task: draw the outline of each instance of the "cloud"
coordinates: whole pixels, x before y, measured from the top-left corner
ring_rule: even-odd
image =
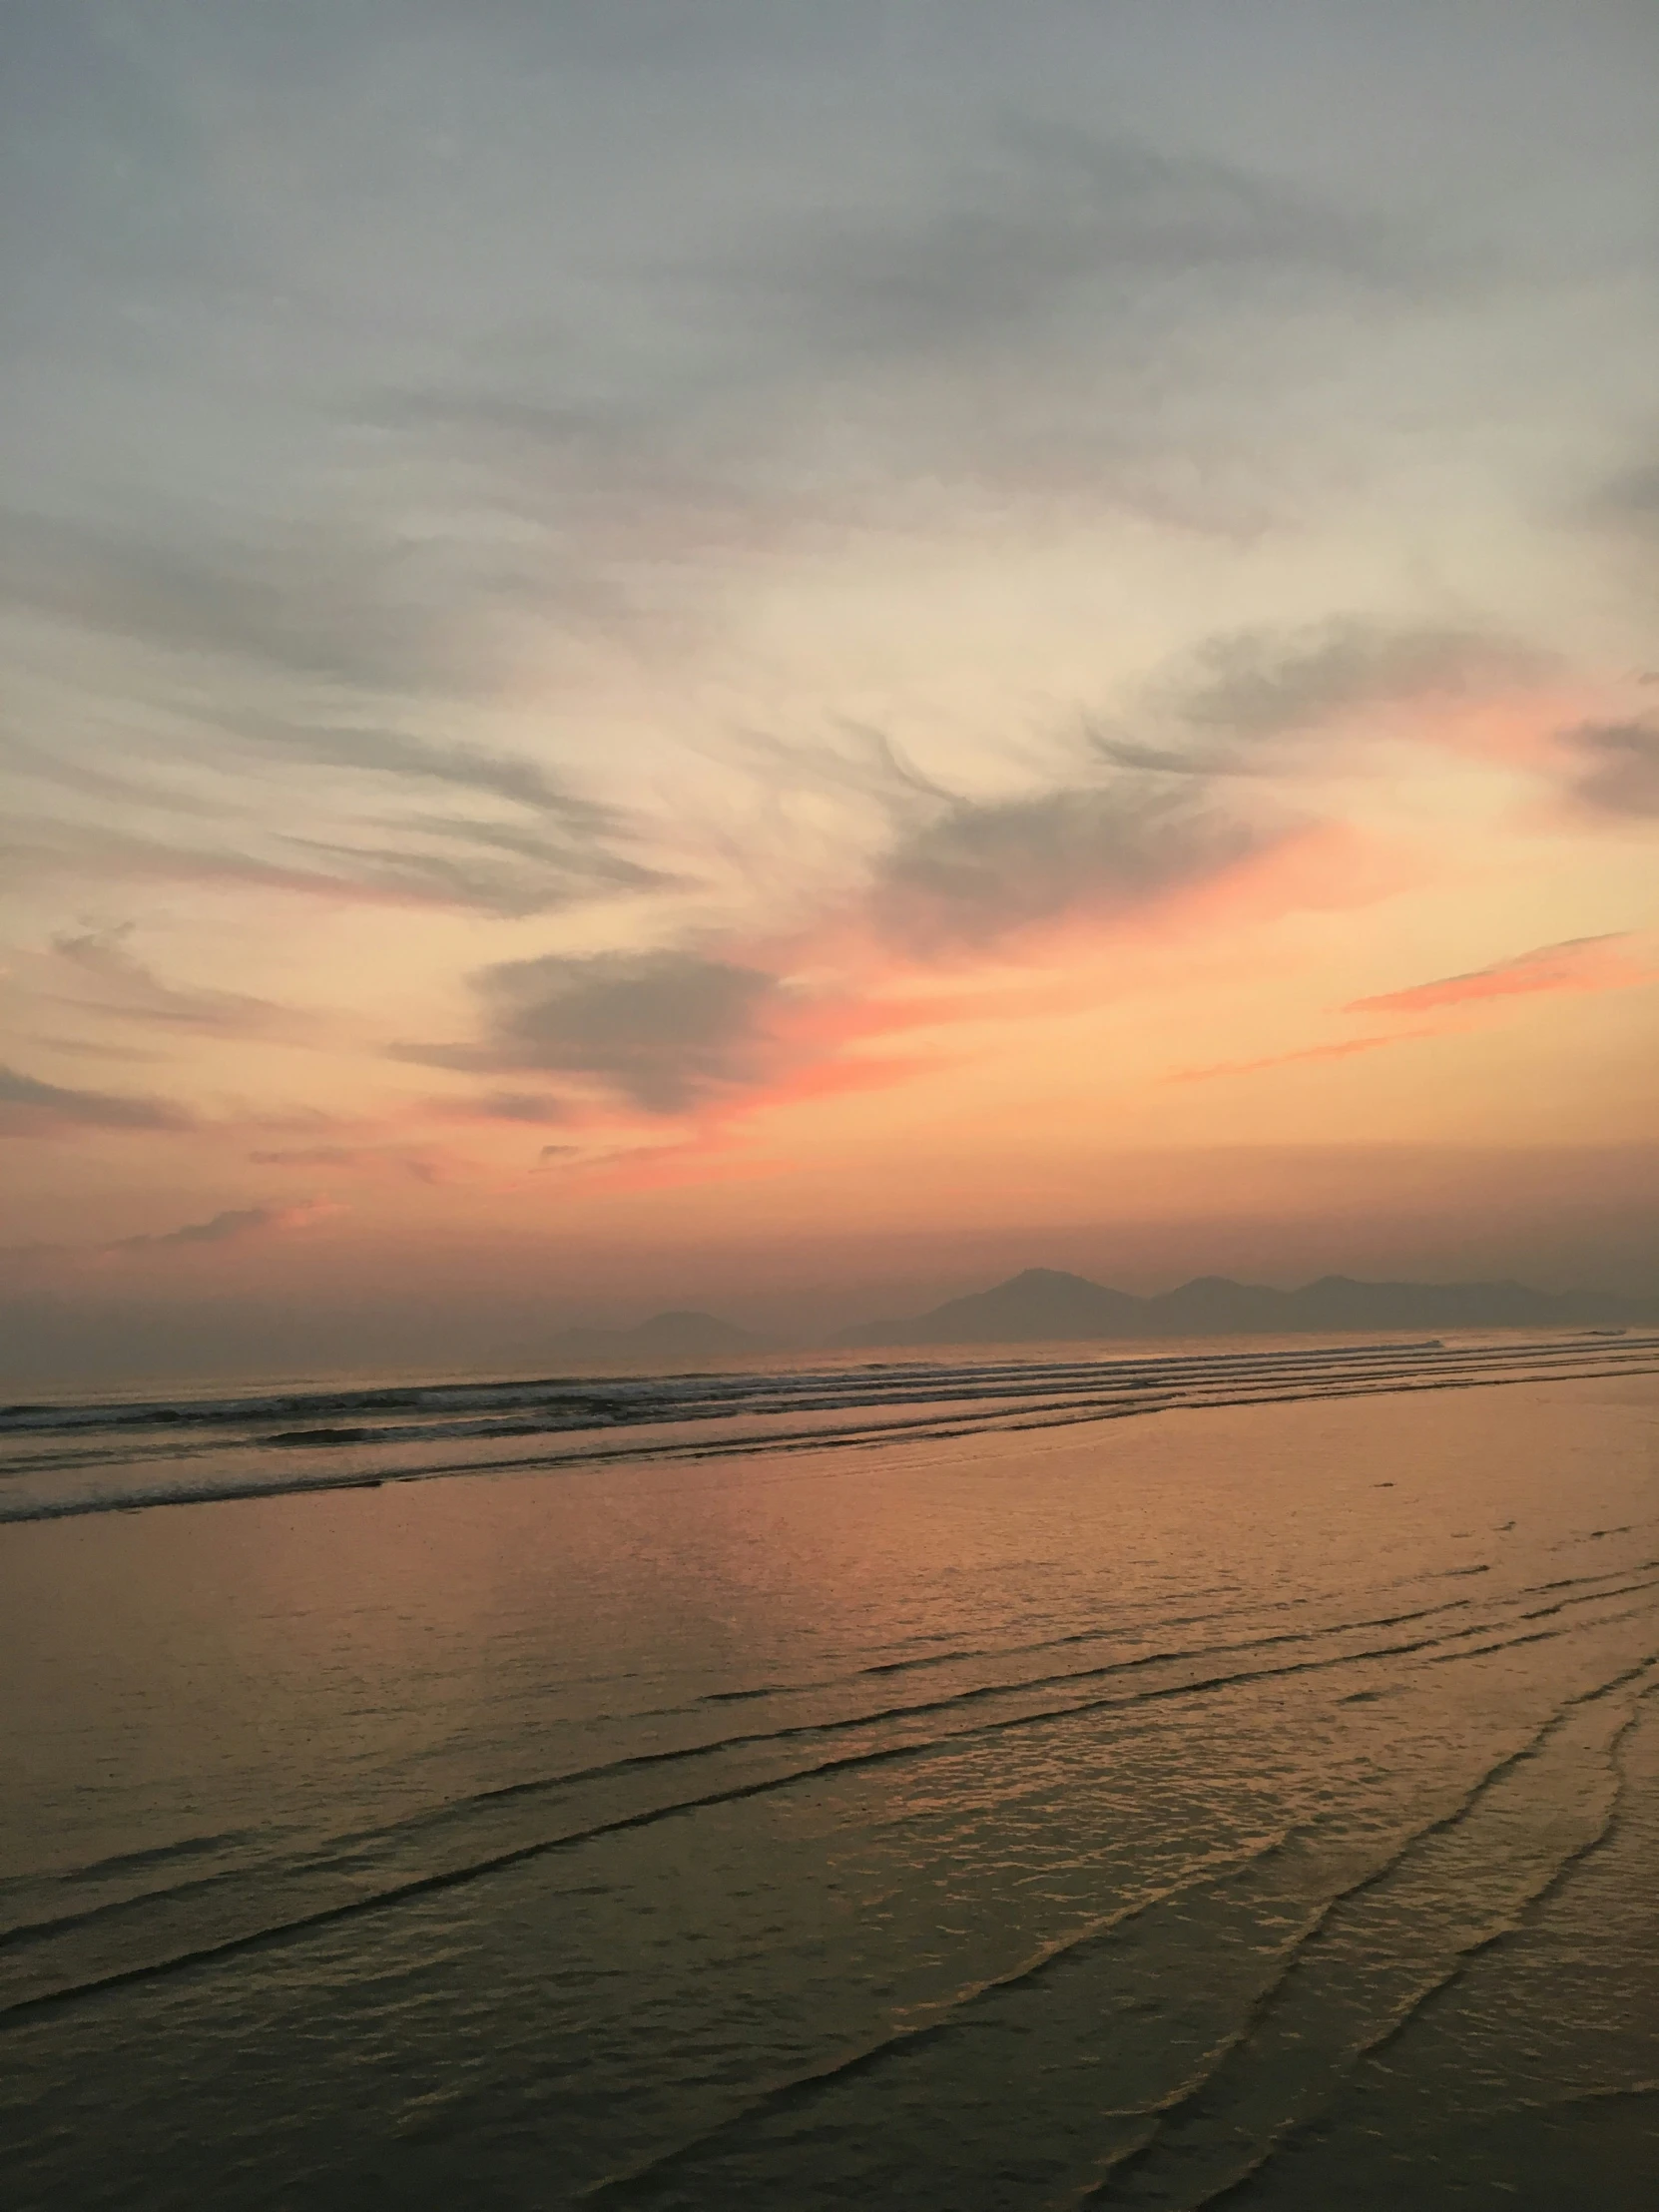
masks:
[[[103,1039],[89,1039],[41,1033],[36,1040],[54,1054],[115,1060],[131,1063],[154,1064],[165,1061],[171,1056],[166,1051],[119,1043]]]
[[[333,725],[270,727],[264,734],[268,742],[294,756],[365,773],[451,785],[485,794],[556,818],[575,829],[595,834],[617,828],[614,812],[570,793],[541,765],[525,757],[467,743],[443,742],[388,728]]]
[[[1592,518],[1609,523],[1639,536],[1659,538],[1659,462],[1640,462],[1615,473],[1598,487],[1588,503]]]
[[[264,1205],[223,1211],[203,1222],[188,1224],[168,1232],[138,1235],[118,1240],[105,1249],[122,1252],[241,1241],[273,1232],[303,1225],[340,1209],[312,1203],[276,1207]]]
[[[1146,904],[1172,891],[1216,875],[1266,842],[1268,834],[1155,786],[1121,783],[1098,788],[1063,788],[1028,798],[989,803],[957,802],[896,841],[877,864],[869,895],[870,915],[880,935],[920,957],[979,947],[1080,908],[1109,914]]]
[[[426,1147],[390,1145],[320,1145],[255,1150],[246,1155],[251,1164],[285,1168],[330,1169],[379,1175],[401,1175],[427,1186],[436,1186],[459,1179],[461,1171],[457,1162]]]
[[[388,390],[367,405],[375,431],[396,441],[407,470],[453,487],[458,474],[537,578],[543,619],[662,637],[682,623],[709,562],[798,542],[835,543],[851,525],[940,494],[1094,502],[1229,533],[1284,496],[1259,463],[1261,413],[1297,383],[1308,317],[1325,315],[1328,341],[1352,341],[1363,308],[1428,282],[1427,257],[1375,217],[1273,176],[1202,154],[1157,149],[1127,135],[1049,125],[992,128],[969,160],[939,152],[899,191],[782,195],[774,212],[652,271],[626,309],[626,338],[592,327],[590,357],[566,335],[527,371],[522,342],[500,349],[505,372]]]
[[[1400,1043],[1442,1035],[1443,1029],[1417,1029],[1385,1035],[1340,1040],[1255,1059],[1206,1065],[1177,1071],[1167,1079],[1172,1082],[1191,1083],[1254,1074],[1295,1065],[1344,1060]]]
[[[486,1040],[481,1047],[399,1047],[394,1056],[428,1064],[499,1070],[546,1070],[586,1076],[651,1114],[675,1114],[715,1094],[759,1079],[767,1042],[764,1012],[777,1000],[780,979],[758,969],[682,950],[643,953],[608,952],[581,957],[554,955],[491,966],[473,978],[486,1020]]]
[[[523,630],[544,631],[557,609],[522,534],[447,510],[442,525],[410,522],[410,486],[377,495],[362,485],[355,520],[294,525],[249,517],[238,536],[158,510],[140,530],[123,519],[66,519],[0,508],[0,607],[31,614],[31,721],[63,728],[65,741],[40,746],[12,708],[6,749],[41,791],[48,816],[26,857],[86,868],[125,847],[135,868],[176,876],[244,874],[297,888],[356,888],[513,916],[659,886],[665,878],[626,847],[636,832],[619,811],[577,793],[548,762],[469,733],[496,703]],[[216,830],[107,832],[112,799],[125,825],[139,814],[217,819]],[[413,804],[437,794],[453,803],[409,821]]]
[[[364,833],[396,840],[382,845],[287,835],[285,845],[367,878],[448,884],[464,903],[521,914],[586,897],[632,893],[665,886],[671,878],[620,848],[639,833],[618,810],[577,794],[543,764],[520,754],[391,728],[320,724],[297,715],[284,722],[270,722],[256,732],[260,743],[290,760],[315,762],[345,774],[384,780],[398,799],[427,784],[445,786],[517,809],[519,820],[454,813],[403,815],[393,821],[364,823]],[[475,848],[457,855],[456,844]]]
[[[556,1125],[570,1120],[573,1111],[566,1102],[549,1094],[496,1091],[472,1095],[459,1100],[434,1102],[434,1109],[446,1118],[544,1125]]]
[[[52,951],[78,974],[90,978],[101,990],[97,1000],[76,1000],[85,1010],[122,1020],[184,1030],[244,1036],[292,1029],[300,1018],[273,1002],[239,993],[169,984],[124,949],[131,924],[112,929],[59,934],[52,939]]]
[[[1431,1013],[1517,995],[1554,992],[1588,992],[1629,987],[1653,979],[1654,970],[1640,966],[1620,950],[1633,941],[1629,932],[1614,932],[1535,948],[1477,969],[1350,1002],[1343,1012],[1387,1015]],[[1189,1083],[1257,1073],[1300,1064],[1345,1060],[1398,1044],[1444,1036],[1450,1031],[1442,1024],[1338,1040],[1265,1057],[1182,1069],[1168,1080]]]
[[[1364,1013],[1413,1012],[1531,993],[1595,991],[1627,987],[1649,979],[1652,973],[1613,949],[1631,943],[1629,932],[1613,932],[1534,948],[1476,969],[1349,1003],[1345,1011]]]
[[[262,542],[197,530],[183,540],[158,517],[140,532],[119,525],[4,508],[0,510],[0,600],[94,631],[171,651],[241,662],[276,676],[317,680],[352,689],[449,687],[479,671],[468,666],[451,593],[446,601],[429,552],[352,539],[342,529],[271,530]]]
[[[367,845],[291,835],[281,841],[311,865],[307,871],[250,868],[249,873],[290,888],[403,903],[447,905],[517,919],[603,896],[642,890],[665,879],[607,852],[549,843],[528,847],[525,859],[501,858],[487,848],[502,841],[492,827],[456,822],[436,827],[435,835],[485,845],[485,851],[455,853],[422,849],[410,843]]]
[[[420,849],[411,843],[354,843],[285,835],[255,825],[233,825],[212,843],[189,844],[162,837],[113,834],[96,826],[14,822],[10,837],[0,841],[0,863],[14,881],[29,875],[76,876],[102,881],[189,883],[264,891],[340,903],[454,909],[513,919],[644,886],[645,871],[629,871],[624,878],[608,859],[549,846],[544,859],[498,859],[487,850],[468,854]],[[438,832],[449,842],[470,838],[474,826],[451,822]],[[250,844],[265,845],[265,850],[238,849],[232,840],[245,830]]]
[[[778,1161],[745,1153],[732,1126],[706,1124],[684,1137],[612,1146],[574,1157],[576,1148],[545,1148],[534,1174],[566,1169],[588,1188],[630,1192],[771,1176],[782,1172]]]
[[[1489,633],[1453,627],[1395,625],[1343,615],[1300,628],[1243,630],[1210,638],[1153,696],[1154,717],[1204,740],[1246,744],[1304,735],[1355,712],[1502,686],[1536,675],[1545,662],[1535,650]],[[1178,766],[1180,755],[1154,756],[1106,737],[1096,741],[1108,756],[1141,765]]]
[[[1635,721],[1621,724],[1588,725],[1568,734],[1565,743],[1580,764],[1569,784],[1570,795],[1582,805],[1600,813],[1639,818],[1659,817],[1659,727]]]
[[[1190,312],[1195,279],[1213,305],[1264,312],[1275,276],[1287,279],[1276,300],[1283,311],[1288,288],[1335,280],[1344,287],[1396,282],[1407,273],[1406,257],[1380,224],[1279,181],[1214,158],[1159,150],[1127,137],[1050,127],[1007,132],[993,157],[952,178],[934,206],[861,224],[848,220],[799,226],[733,273],[734,289],[753,288],[753,312],[790,322],[816,357],[951,362],[1016,349],[1024,360],[1059,336],[1109,354],[1133,338],[1149,307],[1180,318]]]
[[[0,1136],[50,1137],[88,1128],[139,1131],[180,1131],[194,1126],[193,1119],[183,1108],[163,1100],[102,1093],[54,1085],[0,1065]]]
[[[1181,894],[1226,889],[1250,860],[1267,865],[1310,839],[1307,825],[1253,822],[1211,806],[1190,781],[1121,774],[1002,800],[969,800],[918,774],[890,745],[860,740],[851,751],[790,759],[803,791],[824,784],[885,830],[885,842],[852,894],[830,892],[792,933],[759,952],[688,949],[547,956],[490,966],[471,978],[482,1021],[477,1042],[397,1044],[392,1057],[471,1073],[554,1072],[576,1077],[649,1114],[667,1117],[717,1107],[723,1114],[900,1084],[944,1065],[939,1049],[874,1059],[856,1048],[881,1035],[1030,1013],[1035,1001],[891,994],[908,973],[1037,936],[1077,917],[1107,925]],[[506,1091],[493,1099],[444,1102],[443,1118],[570,1119],[590,1112],[580,1103]],[[1328,887],[1313,857],[1270,895],[1328,903]],[[1344,882],[1352,882],[1355,856],[1344,844]]]
[[[378,1148],[335,1145],[315,1145],[253,1151],[247,1156],[252,1163],[266,1165],[320,1167],[347,1167],[360,1165],[379,1156]]]

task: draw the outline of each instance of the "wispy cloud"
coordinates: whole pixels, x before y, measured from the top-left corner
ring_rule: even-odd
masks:
[[[1275,274],[1350,287],[1421,278],[1403,243],[1379,222],[1301,189],[1218,159],[1159,149],[1123,135],[1053,128],[1012,130],[971,172],[950,177],[948,198],[905,219],[859,225],[847,220],[800,228],[753,258],[757,314],[791,319],[821,356],[961,357],[1064,336],[1080,340],[1079,322],[1107,330],[1153,303],[1179,310],[1167,287],[1197,283],[1241,310],[1246,298],[1227,289],[1232,278],[1270,285]]]
[[[1581,805],[1600,814],[1643,820],[1659,817],[1659,727],[1645,721],[1590,725],[1569,733],[1564,741],[1574,765],[1568,781],[1569,794]]]
[[[448,786],[505,801],[554,820],[573,832],[596,836],[615,833],[622,826],[616,812],[570,792],[541,764],[526,757],[466,742],[447,742],[388,727],[298,722],[268,725],[255,735],[284,755],[366,775]]]
[[[816,543],[899,509],[918,489],[1036,505],[1079,501],[1227,532],[1260,511],[1265,485],[1242,495],[1225,425],[1237,411],[1241,359],[1274,360],[1257,387],[1274,391],[1295,374],[1295,333],[1325,322],[1329,339],[1440,281],[1433,255],[1378,215],[1264,169],[1055,122],[999,128],[966,160],[937,159],[899,200],[828,192],[811,211],[783,200],[769,219],[727,228],[721,246],[683,257],[672,272],[672,328],[656,331],[655,376],[640,378],[634,345],[620,349],[604,377],[569,378],[547,358],[505,374],[389,391],[369,407],[376,429],[398,441],[408,467],[446,482],[461,470],[474,499],[505,519],[552,620],[649,635],[683,620],[702,564]],[[1195,447],[1215,465],[1194,471]]]
[[[304,1170],[333,1170],[350,1176],[401,1177],[429,1187],[462,1180],[464,1165],[426,1145],[385,1143],[356,1145],[319,1144],[250,1150],[246,1157],[252,1165]]]
[[[1630,957],[1626,949],[1633,941],[1629,932],[1613,932],[1530,949],[1478,968],[1351,1002],[1345,1011],[1372,1014],[1410,1013],[1536,993],[1596,991],[1624,988],[1651,979],[1654,969]]]
[[[162,1099],[112,1094],[55,1085],[0,1065],[0,1137],[47,1138],[90,1130],[179,1132],[195,1125],[187,1109]]]
[[[1167,1080],[1179,1083],[1193,1083],[1256,1074],[1298,1065],[1347,1060],[1401,1043],[1443,1035],[1440,1029],[1417,1029],[1383,1035],[1338,1040],[1262,1057],[1201,1066],[1175,1071]]]
[[[204,1221],[186,1224],[166,1232],[141,1234],[121,1239],[103,1249],[123,1253],[239,1242],[304,1226],[342,1210],[338,1207],[314,1201],[283,1206],[257,1205],[245,1208],[224,1210]]]
[[[0,594],[12,603],[82,628],[170,651],[249,665],[271,675],[323,681],[355,691],[459,683],[467,670],[452,600],[416,549],[396,549],[335,529],[269,530],[262,541],[213,531],[199,520],[187,534],[156,521],[140,532],[117,523],[11,509],[0,509]]]
[[[1539,648],[1477,628],[1397,623],[1349,614],[1287,629],[1267,626],[1218,634],[1204,641],[1150,684],[1135,714],[1096,725],[1091,740],[1101,757],[1126,767],[1168,773],[1214,775],[1294,768],[1297,756],[1274,753],[1278,741],[1305,739],[1339,729],[1380,710],[1500,693],[1537,681],[1551,663]]]
[[[1598,485],[1585,505],[1592,519],[1659,542],[1659,462],[1643,458],[1610,475]]]
[[[259,997],[222,990],[167,982],[126,948],[133,926],[128,924],[113,929],[60,933],[52,938],[52,952],[79,980],[92,984],[96,995],[73,1001],[87,1011],[121,1021],[206,1034],[241,1035],[295,1033],[307,1025],[294,1011]]]
[[[56,879],[134,884],[192,884],[295,896],[324,903],[441,909],[511,918],[552,911],[589,899],[644,887],[648,873],[549,845],[544,855],[500,856],[488,849],[493,837],[473,838],[469,826],[445,824],[425,845],[385,825],[372,840],[320,839],[252,826],[242,846],[236,824],[200,843],[173,836],[128,834],[54,822],[14,820],[0,843],[0,857],[13,881]],[[480,843],[486,849],[455,853],[456,841]]]
[[[1302,736],[1362,710],[1512,685],[1537,676],[1547,660],[1535,647],[1472,629],[1384,622],[1359,615],[1338,615],[1297,629],[1257,628],[1212,637],[1166,680],[1152,703],[1177,725],[1224,744]]]
[[[1631,955],[1629,948],[1637,941],[1631,932],[1612,932],[1535,948],[1471,970],[1352,1001],[1342,1010],[1353,1015],[1430,1015],[1454,1008],[1464,1012],[1494,1001],[1532,994],[1616,990],[1655,980],[1659,969]],[[1250,1075],[1297,1065],[1344,1061],[1397,1045],[1443,1037],[1452,1031],[1443,1023],[1333,1040],[1281,1053],[1178,1070],[1168,1080],[1187,1083]]]

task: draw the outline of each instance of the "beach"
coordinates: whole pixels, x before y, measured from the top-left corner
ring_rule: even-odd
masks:
[[[0,1458],[0,1645],[12,1777],[0,1809],[0,2199],[8,2208],[526,2206],[1022,2208],[1066,2205],[1645,2207],[1659,2176],[1659,1345],[1631,1338],[1175,1350],[1115,1362],[1077,1348],[740,1378],[599,1379],[584,1427],[567,1382],[519,1391],[339,1409],[349,1391],[179,1418],[15,1416]]]

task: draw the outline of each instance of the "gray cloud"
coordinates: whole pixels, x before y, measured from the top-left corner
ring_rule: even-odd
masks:
[[[474,980],[485,1016],[486,1040],[480,1047],[399,1047],[394,1056],[424,1063],[482,1070],[547,1070],[589,1077],[648,1112],[669,1115],[758,1077],[768,1045],[763,1016],[779,988],[777,978],[760,970],[683,951],[611,952],[582,957],[550,956],[487,967]]]
[[[169,813],[203,817],[214,812],[210,802],[172,782],[159,794],[154,774],[155,762],[144,763],[147,774],[122,775],[61,750],[32,742],[15,726],[15,709],[0,724],[0,760],[14,778],[93,800],[106,810],[113,805],[127,812],[163,804]]]
[[[759,316],[790,316],[817,350],[888,360],[998,351],[1012,340],[1027,357],[1034,341],[1091,334],[1122,341],[1125,319],[1153,306],[1186,319],[1195,278],[1235,309],[1268,310],[1276,275],[1292,282],[1397,283],[1410,265],[1381,224],[1274,179],[1213,158],[1166,152],[1124,137],[1052,128],[1009,134],[998,161],[953,179],[944,203],[898,219],[830,224],[798,231],[759,251],[745,276]]]
[[[77,1057],[107,1059],[130,1063],[155,1064],[166,1060],[170,1056],[166,1051],[113,1042],[108,1040],[41,1034],[35,1040],[54,1054],[66,1054]]]
[[[1659,536],[1659,462],[1641,462],[1619,471],[1599,486],[1589,501],[1589,511],[1593,519],[1622,527],[1643,536]]]
[[[646,954],[609,953],[580,958],[551,957],[502,964],[484,972],[478,982],[503,1064],[564,1070],[596,1076],[650,1112],[678,1112],[704,1095],[741,1082],[754,1072],[763,1038],[762,1014],[777,988],[776,978],[759,970],[686,952],[666,951]]]
[[[1224,814],[1172,779],[1124,778],[984,803],[949,794],[914,770],[890,744],[865,736],[849,750],[800,755],[793,764],[801,785],[845,792],[872,808],[889,834],[863,893],[863,911],[876,934],[911,959],[949,959],[1078,910],[1116,916],[1211,877],[1281,833]],[[587,1078],[652,1114],[676,1114],[716,1096],[762,1085],[812,1045],[788,1042],[783,980],[763,969],[687,950],[514,960],[483,970],[473,980],[484,1022],[478,1044],[394,1046],[393,1057],[470,1072],[546,1070]],[[458,1117],[484,1112],[508,1119],[543,1119],[547,1101],[509,1093],[453,1106]]]
[[[481,842],[486,849],[454,851],[425,849],[413,842],[365,844],[288,835],[279,841],[301,864],[290,887],[319,889],[359,887],[363,892],[406,901],[463,907],[511,919],[543,912],[599,896],[626,894],[654,886],[665,878],[606,850],[530,838],[512,840],[519,850],[500,857],[494,849],[505,841],[493,827],[456,822],[431,826],[427,834],[451,843]],[[250,867],[251,876],[278,871]]]
[[[163,1100],[109,1094],[58,1086],[0,1065],[0,1135],[19,1137],[48,1137],[72,1130],[93,1128],[146,1131],[176,1131],[192,1127],[192,1118],[181,1108]]]
[[[572,829],[595,834],[614,831],[621,826],[614,812],[564,790],[541,765],[524,758],[462,743],[443,743],[391,729],[312,725],[274,729],[268,741],[292,756],[360,772],[450,785],[491,796],[557,819]]]
[[[157,520],[139,532],[110,519],[98,522],[0,509],[0,600],[93,630],[180,652],[239,660],[279,676],[321,680],[350,689],[449,687],[479,676],[454,615],[455,579],[431,574],[431,555],[385,547],[320,527],[294,534],[268,524],[264,540],[210,536],[200,520],[186,539]]]
[[[303,1216],[306,1208],[258,1206],[226,1210],[203,1222],[188,1224],[169,1232],[138,1235],[118,1240],[107,1250],[126,1251],[237,1241],[273,1229],[282,1227]]]
[[[327,1168],[401,1173],[420,1183],[430,1185],[443,1181],[445,1164],[414,1147],[390,1145],[344,1145],[322,1144],[251,1151],[247,1156],[251,1164],[291,1168]]]
[[[1252,418],[1299,374],[1293,330],[1320,315],[1340,338],[1369,301],[1379,307],[1435,281],[1426,258],[1374,215],[1216,157],[1162,150],[1110,130],[1003,125],[970,161],[940,159],[898,199],[836,191],[758,223],[752,210],[728,242],[653,268],[636,298],[619,288],[614,355],[581,371],[569,331],[543,359],[517,362],[509,378],[390,390],[368,404],[369,418],[439,480],[461,467],[475,495],[533,545],[547,605],[606,623],[668,621],[659,569],[836,531],[904,501],[916,485],[1102,500],[1194,526],[1232,529],[1268,495],[1258,471],[1223,453],[1241,409],[1242,365],[1267,353],[1276,365],[1250,381]]]
[[[1323,727],[1347,712],[1463,692],[1537,673],[1543,656],[1511,640],[1468,628],[1384,624],[1356,617],[1339,617],[1298,629],[1241,631],[1212,638],[1155,695],[1155,710],[1202,738],[1257,741],[1297,735]]]
[[[276,1003],[245,994],[168,983],[124,949],[129,925],[111,930],[60,934],[52,939],[52,949],[74,972],[91,980],[101,995],[75,1001],[86,1010],[131,1022],[197,1032],[237,1035],[294,1032],[302,1018]]]
[[[1031,798],[984,804],[960,803],[897,839],[878,864],[871,891],[871,913],[879,931],[906,949],[924,956],[977,947],[1077,908],[1119,913],[1218,872],[1261,843],[1263,833],[1166,789],[1128,781],[1105,787],[1060,789]]]
[[[1586,726],[1567,735],[1566,744],[1579,765],[1568,783],[1571,794],[1580,803],[1599,812],[1637,818],[1659,817],[1659,727],[1637,721],[1624,724]]]
[[[46,755],[12,716],[5,743],[14,768],[68,799],[73,813],[117,801],[123,817],[219,816],[228,867],[292,866],[283,822],[322,815],[331,834],[310,844],[302,866],[323,858],[323,876],[494,913],[519,914],[657,886],[661,875],[625,848],[636,831],[617,810],[583,797],[542,761],[443,731],[494,694],[513,621],[545,612],[541,582],[513,531],[471,532],[453,517],[411,539],[399,515],[371,502],[351,533],[264,526],[264,541],[241,542],[0,510],[0,600],[96,637],[163,649],[171,665],[80,655],[46,676],[36,713],[64,724],[69,740]],[[432,820],[362,820],[368,803],[400,807],[435,790],[471,804]],[[109,840],[100,821],[49,822],[46,838],[81,854]],[[104,758],[119,744],[124,774],[113,776]]]
[[[1214,797],[1224,777],[1265,767],[1260,749],[1277,739],[1301,739],[1366,709],[1465,693],[1536,673],[1543,658],[1530,648],[1480,630],[1339,617],[1298,628],[1241,631],[1214,637],[1154,687],[1136,718],[1151,737],[1105,723],[1088,731],[1088,752],[1115,774],[1014,801],[928,805],[941,796],[891,767],[887,777],[898,833],[876,869],[871,909],[881,930],[914,952],[979,946],[1070,910],[1123,911],[1216,873],[1282,834],[1284,826],[1221,809]]]
[[[482,1094],[460,1102],[459,1111],[474,1117],[535,1125],[559,1124],[569,1119],[570,1109],[560,1100],[547,1094],[497,1091]]]
[[[96,826],[19,818],[0,844],[0,860],[14,881],[31,874],[80,875],[91,879],[245,885],[318,898],[457,908],[508,918],[547,911],[598,896],[628,894],[660,880],[650,870],[606,851],[528,835],[499,857],[497,826],[481,826],[483,850],[466,851],[477,827],[463,822],[378,826],[378,842],[322,841],[247,824],[247,850],[232,841],[242,826],[226,826],[213,841],[185,842],[166,835],[118,834]],[[423,848],[415,839],[423,832],[444,849]]]

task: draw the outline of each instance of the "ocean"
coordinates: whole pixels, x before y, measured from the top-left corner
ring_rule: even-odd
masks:
[[[9,2212],[575,2207],[976,2212],[1113,2205],[1321,2212],[1489,2205],[1649,2212],[1659,2180],[1659,1335],[1632,1332],[850,1355],[698,1373],[326,1381],[0,1407],[0,2204]]]

